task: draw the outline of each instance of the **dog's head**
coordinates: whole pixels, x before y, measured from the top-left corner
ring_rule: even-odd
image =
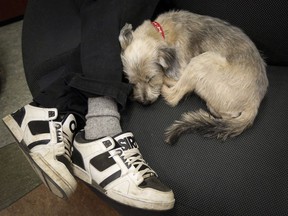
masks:
[[[171,62],[171,53],[172,49],[168,48],[163,41],[156,40],[152,37],[144,33],[146,26],[148,32],[150,27],[154,31],[153,26],[148,26],[152,24],[146,22],[140,26],[143,33],[135,32],[132,31],[132,27],[130,24],[126,24],[122,29],[120,33],[119,40],[122,48],[121,57],[123,65],[123,69],[129,81],[133,86],[133,98],[139,102],[143,104],[150,104],[154,102],[159,96],[161,92],[161,88],[163,84],[164,73],[169,66],[169,62]]]

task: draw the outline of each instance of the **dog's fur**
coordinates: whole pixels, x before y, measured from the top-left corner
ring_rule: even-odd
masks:
[[[194,92],[205,100],[210,113],[203,110],[183,114],[181,119],[175,122],[165,132],[165,142],[174,143],[182,133],[197,131],[209,137],[214,137],[225,140],[226,138],[236,136],[243,132],[247,127],[251,126],[257,114],[259,106],[266,92],[268,85],[265,64],[259,52],[253,43],[239,28],[232,26],[228,23],[221,20],[184,11],[172,11],[159,15],[156,20],[162,27],[165,33],[165,40],[148,19],[133,32],[131,24],[127,24],[122,28],[119,38],[122,49],[121,57],[123,64],[124,70],[130,83],[134,85],[134,98],[141,103],[146,104],[153,103],[161,93],[169,105],[176,106],[186,94]]]

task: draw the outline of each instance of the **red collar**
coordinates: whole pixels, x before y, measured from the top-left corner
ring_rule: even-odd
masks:
[[[158,22],[154,21],[150,23],[157,29],[160,34],[161,32],[161,34],[163,38],[164,39],[165,39],[165,35],[164,31],[162,27]]]

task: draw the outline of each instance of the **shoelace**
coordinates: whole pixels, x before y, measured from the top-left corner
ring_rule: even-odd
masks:
[[[121,157],[123,157],[124,162],[127,163],[128,166],[132,166],[136,169],[129,170],[130,172],[132,171],[134,175],[142,176],[144,179],[153,175],[157,176],[156,172],[153,170],[151,168],[143,158],[141,154],[137,148],[134,148],[122,151],[124,150],[121,148],[119,148],[114,151],[114,153],[109,157],[112,157],[116,155],[118,155]]]

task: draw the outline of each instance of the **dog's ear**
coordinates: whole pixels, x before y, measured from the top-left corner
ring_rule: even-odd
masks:
[[[158,62],[162,67],[164,71],[165,75],[175,77],[177,77],[177,73],[179,68],[179,63],[176,50],[174,48],[166,46],[164,46],[159,48],[158,61]]]
[[[119,39],[122,50],[125,50],[130,43],[131,43],[133,39],[133,35],[132,26],[131,24],[126,23],[124,27],[122,28],[120,32]]]

